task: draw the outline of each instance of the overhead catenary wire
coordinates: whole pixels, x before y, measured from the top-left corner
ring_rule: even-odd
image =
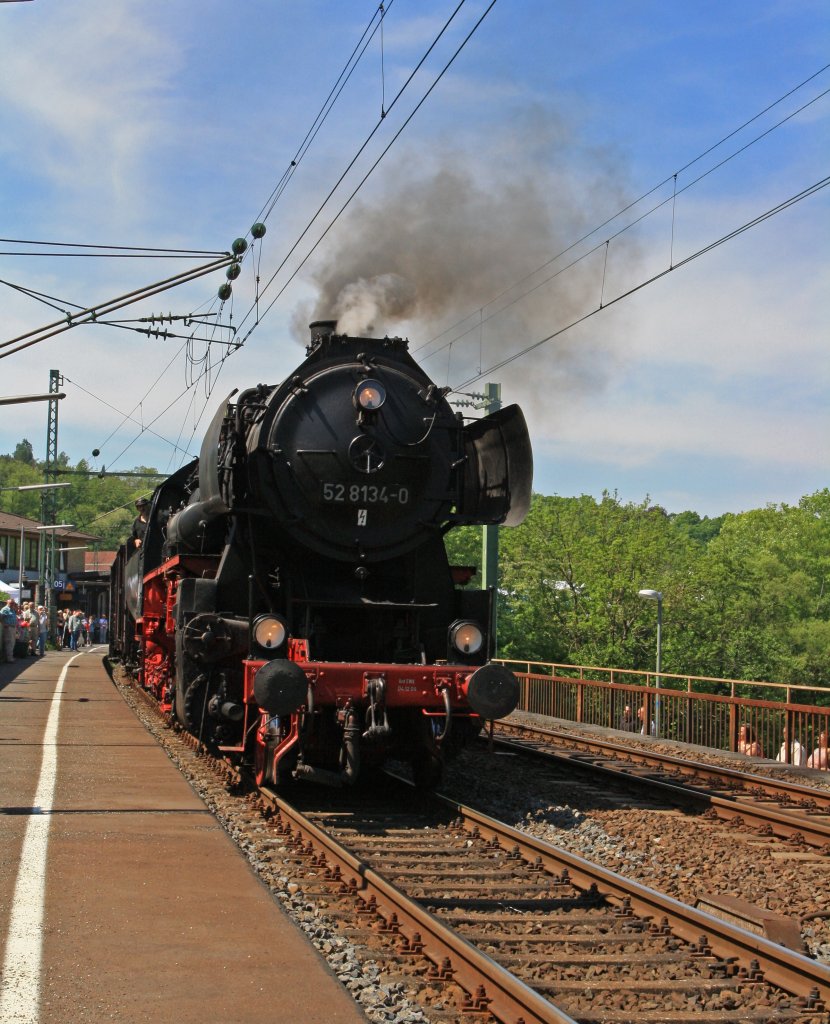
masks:
[[[79,304],[73,303],[45,293],[15,283],[0,279],[0,284],[36,300],[60,312],[66,312],[67,307],[82,308]]]
[[[673,180],[674,176],[682,171],[687,169],[697,163],[705,156],[712,152],[750,124],[757,120],[763,114],[773,108],[784,99],[792,94],[819,75],[823,71],[827,69],[825,67],[812,75],[799,85],[790,90],[785,94],[773,103],[764,108],[764,110],[755,115],[742,124],[740,127],[733,130],[712,146],[708,147],[705,151],[686,163],[681,169],[667,178],[662,182],[645,193],[637,200],[627,205],[621,213],[623,213],[633,208],[645,198],[657,191],[667,181]],[[685,191],[701,180],[705,177],[712,173],[739,153],[743,151],[756,142],[767,135],[772,131],[779,127],[788,120],[789,120],[802,110],[809,106],[810,104],[815,102],[827,93],[826,91],[809,101],[791,113],[771,127],[767,129],[750,142],[740,148],[737,152],[730,155],[713,167],[705,171],[691,182],[686,184],[680,191]],[[550,335],[549,337],[538,342],[526,349],[521,350],[521,352],[510,358],[505,362],[494,367],[489,367],[485,370],[482,371],[471,379],[471,381],[475,381],[486,375],[487,373],[491,373],[502,366],[516,358],[520,358],[523,355],[549,340],[559,335],[563,331],[557,331]],[[578,240],[562,252],[559,256],[555,257],[542,267],[547,266],[554,262],[560,256],[574,248],[579,242],[588,238],[593,234],[594,234],[604,226],[607,226],[607,224],[612,223],[614,219],[621,214],[618,214],[614,217],[610,218],[597,228],[596,228],[584,235],[582,239]],[[596,245],[590,252],[593,252],[602,247],[607,246],[609,239],[606,239]],[[604,303],[605,307],[612,305],[619,301],[623,296],[619,296],[609,301]],[[577,262],[581,261],[591,253],[586,253],[579,257],[567,266],[572,266]],[[585,318],[581,318],[572,324],[568,325],[561,330],[566,330],[587,318],[587,315]],[[629,225],[614,234],[612,238],[616,237],[633,225]],[[639,290],[639,288],[645,286],[642,283],[625,294],[631,294],[635,291]],[[678,192],[676,190],[670,199],[664,201],[674,201]],[[689,260],[684,260],[677,264],[677,268],[683,265]],[[268,309],[272,307],[274,303],[279,296],[278,296],[269,304]],[[641,220],[643,216],[646,216],[654,210],[651,210],[644,214],[637,220]],[[664,276],[665,270],[662,274],[655,276],[654,280],[658,279],[659,276]],[[660,203],[653,209],[658,209],[664,203]],[[696,255],[701,255],[706,249],[699,251]],[[598,309],[591,312],[589,315],[594,315],[592,314],[599,311]],[[529,275],[523,280],[526,280],[534,275]],[[751,224],[746,226],[742,230],[746,230]],[[507,294],[505,293],[511,289],[508,289],[500,294]],[[246,339],[250,334],[250,330],[245,337]],[[485,321],[479,316],[480,322]],[[464,387],[468,385],[463,384],[459,387]],[[310,252],[306,258],[306,259],[312,254]],[[480,328],[480,323],[475,326]],[[557,274],[564,272],[560,270]],[[280,294],[284,291],[284,286]],[[721,242],[717,242],[716,244],[721,244]],[[427,99],[425,95],[423,99]],[[412,111],[413,115],[416,111]],[[345,208],[345,204],[341,211]],[[296,270],[300,270],[299,266]],[[498,300],[490,300],[494,302]],[[538,273],[538,270],[533,273]],[[328,226],[331,227],[333,223]],[[563,270],[568,268],[566,266]],[[317,244],[322,240],[320,239]],[[353,193],[351,199],[355,193]],[[637,224],[637,221],[633,222]],[[432,354],[436,354],[434,351]],[[451,346],[452,342],[449,343]],[[437,83],[433,83],[433,85]],[[724,239],[725,241],[726,235]],[[290,282],[286,282],[286,284]]]
[[[819,192],[830,184],[830,175],[784,200],[712,242],[708,243],[678,262],[667,267],[602,304],[595,307],[562,327],[511,355],[485,368],[452,388],[453,392],[461,391],[484,377],[494,373],[609,308],[715,249],[805,199]]]
[[[390,0],[384,7],[383,3],[379,4],[328,94],[290,163],[256,218],[257,221],[265,221],[269,217],[287,184],[299,166],[360,61],[377,30],[393,5],[394,0]],[[378,26],[372,27],[379,14]]]
[[[174,398],[150,420],[147,425],[142,424],[139,432],[121,451],[116,457],[111,460],[111,465],[115,465],[149,428],[153,424],[157,422],[160,418],[190,392],[192,386],[188,386]]]
[[[357,194],[426,101],[495,5],[498,0],[492,0],[466,36],[389,142],[330,221],[321,235],[299,263],[257,320],[245,334],[243,344],[275,304],[351,203]],[[353,158],[308,224],[260,293],[260,297],[273,282],[287,261],[309,230],[323,209],[383,122],[382,117]],[[389,113],[465,1],[461,1],[395,97],[385,113]],[[251,314],[250,309],[240,322],[240,328]]]
[[[391,0],[385,7],[381,4],[370,20],[369,24],[354,49],[345,67],[332,88],[327,99],[306,135],[290,168],[292,174],[295,169],[307,151],[317,133],[324,122],[334,103],[344,87],[356,65],[377,29],[370,31],[379,14],[381,22],[395,0]],[[77,314],[66,313],[66,321],[48,325],[37,332],[31,332],[26,335],[18,337],[0,345],[0,348],[10,347],[11,351],[4,353],[0,353],[0,358],[13,354],[69,328],[85,322],[106,323],[102,318],[107,313],[121,307],[122,303],[118,304],[114,301],[105,305],[84,310]],[[173,404],[181,398],[184,393],[204,378],[206,382],[206,398],[210,397],[228,354],[226,350],[215,372],[206,357],[206,367],[192,381],[186,390],[174,400]],[[100,250],[104,247],[85,244],[41,242],[32,240],[7,239],[3,241],[9,244],[35,245],[95,250],[94,254],[91,250],[89,255],[100,255]],[[152,250],[140,249],[136,247],[126,247],[108,246],[109,255],[115,255],[117,250],[124,250],[124,254],[135,255],[139,256],[150,253],[161,254],[186,253],[188,250],[166,250],[156,249]],[[261,213],[260,218],[266,216],[272,210],[280,189],[279,184]],[[144,298],[156,293],[155,290],[142,290],[141,294],[131,293],[133,295],[138,294],[138,298]],[[219,269],[227,265],[224,259],[218,265],[209,269]],[[188,359],[191,365],[198,365],[191,355],[188,351]],[[140,423],[141,431],[133,442],[148,428]],[[204,414],[204,407],[197,420],[197,426]],[[228,258],[228,263],[232,262],[228,253],[218,254]],[[116,457],[116,461],[122,456],[127,449],[125,449]],[[192,276],[188,275],[182,280],[190,280]],[[174,453],[177,449],[178,441],[173,447]],[[192,405],[191,400],[185,420]],[[133,328],[126,329],[147,330],[143,328]],[[23,255],[36,255],[33,253],[26,253]],[[71,255],[74,253],[67,253],[59,255]],[[166,409],[159,415],[163,415]],[[171,443],[163,438],[167,443]],[[119,324],[124,327],[127,325]]]
[[[328,97],[302,142],[295,158],[291,163],[289,170],[292,174],[312,143],[314,138],[328,115],[333,105],[349,78],[357,63],[371,40],[377,27],[371,32],[369,31],[380,13],[380,22],[391,7],[394,0],[390,0],[385,9],[382,3],[371,19],[369,24],[352,52],[349,59],[330,92]],[[264,219],[271,211],[282,189],[279,184],[266,204],[258,219]],[[223,356],[212,380],[206,387],[206,398],[210,396],[226,359],[229,353],[227,351]],[[211,368],[208,364],[205,371],[202,372],[192,381],[190,386],[194,386],[203,378],[210,382]],[[190,365],[196,365],[192,356],[188,351],[188,358]],[[24,347],[29,347],[26,345],[20,345],[12,351],[15,352]],[[19,240],[19,244],[40,244],[33,242],[26,242]],[[106,321],[100,321],[100,316],[93,318],[98,322],[102,322],[106,323]],[[147,330],[143,328],[127,328],[137,330]],[[57,330],[66,329],[62,324]],[[204,408],[199,418],[199,421],[204,414]],[[173,332],[166,332],[169,337]],[[185,415],[185,419],[189,412],[189,408]],[[117,458],[124,454],[123,450]],[[18,341],[21,339],[13,339],[13,341]],[[56,325],[50,325],[50,327],[56,327]],[[146,429],[142,426],[142,432]],[[361,51],[361,44],[364,46]],[[357,53],[357,59],[354,58]],[[282,180],[284,182],[285,174]],[[231,341],[226,344],[232,344]]]
[[[282,294],[287,286],[299,270],[299,266],[297,269],[289,280],[280,292],[280,296]],[[706,154],[704,153],[705,154],[701,154],[698,158],[697,156],[694,161],[692,161],[683,168],[681,168],[681,171],[685,170],[687,166],[688,167],[696,161],[700,159],[702,159],[700,158]],[[271,302],[263,314],[263,316],[270,310],[276,300],[276,298],[279,298],[279,294],[274,300],[274,302]],[[203,379],[204,374],[199,374],[199,375],[193,382],[194,385]],[[751,121],[757,119],[763,113],[763,111],[757,115],[754,116],[756,117],[750,120],[750,121],[746,122],[746,124],[740,127],[745,127],[747,123],[748,124],[752,122]],[[712,151],[710,150],[716,148],[716,146],[722,144],[723,141],[726,141],[721,139],[721,143],[717,143],[715,147],[710,147],[710,149],[705,152],[707,153]],[[736,134],[741,129],[735,129],[735,131],[728,136],[724,137],[727,139],[731,137],[731,135]],[[601,229],[602,226],[599,228],[594,229],[594,232],[590,232],[588,236],[584,236],[584,238],[590,237],[590,235],[597,231]],[[606,240],[602,242],[601,241],[600,245],[607,245],[607,240]],[[220,371],[221,373],[221,368],[224,364],[224,357],[220,365]],[[344,206],[338,214],[338,218],[345,208],[345,207]],[[311,253],[309,253],[306,257],[305,259],[307,260],[310,257]],[[653,192],[658,188],[661,186],[655,186],[655,189],[651,191]],[[317,245],[319,245],[322,240],[321,238],[319,241],[318,239]],[[246,318],[250,315],[250,311],[246,314]],[[431,342],[426,342],[428,343],[424,343],[427,345],[431,344]],[[329,229],[332,225],[333,226],[334,221],[333,223],[329,225]],[[606,224],[610,223],[610,221],[605,221]],[[245,322],[245,318],[244,317],[242,323],[244,323]],[[192,364],[192,365],[196,365],[194,360]],[[351,198],[353,198],[354,194],[353,194],[349,201],[351,201]],[[646,197],[647,196],[651,193],[646,193]],[[611,303],[606,303],[606,305],[613,304]],[[245,336],[247,337],[246,338],[249,336],[250,332],[249,330],[249,334]],[[618,299],[614,299],[613,301],[618,301]],[[796,90],[791,90],[792,93]],[[678,266],[682,265],[682,263],[681,262]],[[820,72],[815,73],[819,75]],[[381,5],[381,10],[383,6],[384,5]],[[315,251],[314,250],[313,248],[311,252]],[[675,174],[677,173],[681,173],[679,172],[675,172]],[[666,179],[667,182],[670,179]],[[720,244],[720,242],[719,242],[715,244]],[[569,250],[567,250],[562,251],[565,252]],[[637,287],[642,287],[642,285],[641,285]],[[770,109],[768,106],[767,110]],[[558,258],[559,257],[555,257],[554,259]],[[579,243],[574,243],[575,245]],[[3,357],[1,356],[0,356],[1,359]],[[472,378],[475,379],[479,379],[477,378]],[[270,285],[271,281],[269,281]],[[493,300],[491,301],[495,301],[497,300]],[[97,323],[97,319],[96,317],[96,321]],[[387,6],[391,6],[391,3],[390,5]],[[809,81],[810,79],[806,80]],[[613,219],[614,218],[610,219],[613,220]],[[322,236],[325,237],[325,236],[326,235]],[[821,69],[824,70],[826,69]],[[811,76],[814,77],[816,76]],[[798,88],[800,87],[795,87]],[[780,101],[775,101],[778,102]],[[688,187],[690,186],[685,186]],[[642,196],[641,199],[643,198]],[[329,230],[328,228],[327,231]],[[27,244],[29,243],[24,243]],[[315,247],[316,249],[316,244]],[[552,262],[554,261],[549,261]],[[515,286],[510,286],[513,287]],[[260,319],[259,317],[258,320]],[[481,325],[476,325],[479,326]],[[423,347],[425,346],[420,346]]]
[[[38,240],[0,238],[0,244],[9,244],[83,250],[97,250],[93,252],[71,252],[63,253],[47,252],[43,253],[31,252],[14,253],[0,252],[0,255],[71,256],[113,257],[121,255],[138,258],[165,258],[176,257],[199,258],[220,257],[225,255],[223,251],[200,249],[191,249],[113,245],[89,243],[61,242]]]
[[[471,327],[459,334],[453,334],[451,341],[434,349],[421,358],[429,358],[481,327],[485,323],[556,277],[607,243],[617,238],[669,203],[717,170],[827,95],[830,89],[825,89],[686,184],[678,190],[676,180],[679,175],[692,167],[830,68],[827,64],[740,125],[635,199],[560,251],[548,260],[505,288],[494,297],[441,332],[413,349],[413,353],[419,353],[463,325],[474,316],[479,317]],[[574,249],[635,208],[669,183],[674,185],[672,195],[661,201],[558,271],[530,288],[482,319],[481,312],[535,277]]]
[[[141,403],[140,401],[130,413],[123,417],[122,421],[103,443],[98,445],[99,450],[112,439],[123,424],[124,420],[128,420],[142,427],[142,432],[147,431],[165,443],[176,448],[175,444],[167,438],[144,425],[132,415]],[[93,392],[85,388],[79,383],[63,375],[65,381],[71,384],[87,395],[113,411],[123,415],[122,411]],[[181,348],[176,354],[176,359],[181,352]],[[165,370],[169,368],[169,363]]]
[[[231,265],[236,259],[229,254],[224,254],[223,258],[144,287],[116,298],[82,310],[76,313],[67,313],[65,318],[1,343],[0,360],[84,323],[94,323],[102,316],[136,302]]]

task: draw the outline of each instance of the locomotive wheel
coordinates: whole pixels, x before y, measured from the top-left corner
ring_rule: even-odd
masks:
[[[207,706],[210,695],[209,690],[209,682],[206,676],[200,675],[191,684],[187,690],[184,701],[184,715],[186,727],[202,743],[209,748],[213,747],[211,721],[207,711]]]
[[[176,638],[176,681],[174,702],[175,714],[182,726],[199,740],[210,747],[211,739],[207,733],[212,733],[211,721],[207,713],[207,703],[210,698],[208,678],[195,660],[188,656],[184,648],[182,631],[178,631]]]

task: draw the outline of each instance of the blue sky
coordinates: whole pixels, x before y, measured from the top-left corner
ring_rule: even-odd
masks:
[[[231,388],[282,380],[303,356],[304,324],[314,314],[339,315],[352,329],[404,335],[437,382],[475,391],[491,379],[526,410],[534,441],[537,491],[567,495],[616,491],[622,498],[715,515],[798,498],[828,484],[830,356],[828,352],[828,190],[824,189],[684,265],[685,259],[826,177],[830,70],[776,103],[830,61],[830,10],[821,2],[573,3],[499,0],[306,263],[296,268],[417,105],[488,5],[468,0],[402,96],[391,102],[457,4],[425,0],[393,0],[373,40],[267,219],[268,235],[246,258],[231,301],[221,308],[216,296],[222,271],[119,312],[118,319],[192,311],[235,328],[246,343],[229,357],[199,329],[189,347],[104,324],[78,327],[0,360],[0,395],[46,391],[51,367],[67,377],[60,413],[60,447],[72,457],[124,470],[139,464],[173,470],[182,459],[168,441],[194,452],[213,411]],[[0,3],[0,237],[71,243],[224,250],[259,217],[377,7],[363,2],[76,0],[72,2]],[[59,311],[95,305],[198,264],[200,259],[112,259],[6,255],[26,248],[0,245],[0,343],[59,319],[63,314],[19,291],[20,286],[55,298]],[[42,457],[46,430],[44,406],[0,406],[1,451],[27,436]],[[381,104],[392,110],[281,271],[279,267],[379,119]],[[753,122],[699,161],[697,157],[754,117]],[[262,291],[255,330],[254,279],[258,269]],[[599,227],[662,182],[647,201]],[[490,368],[535,345],[531,352],[490,373]]]

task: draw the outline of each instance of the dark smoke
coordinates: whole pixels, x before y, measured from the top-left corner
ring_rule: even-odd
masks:
[[[532,173],[511,173],[489,183],[455,157],[432,171],[410,159],[386,178],[396,183],[374,201],[354,204],[311,278],[319,293],[315,304],[296,311],[294,321],[298,336],[305,341],[310,320],[336,318],[341,333],[372,336],[401,333],[411,337],[413,353],[439,383],[456,384],[555,330],[599,302],[602,277],[601,254],[544,285],[543,280],[562,267],[561,261],[502,296],[506,289],[547,262],[584,232],[586,220],[575,189],[561,172],[540,172],[535,160]],[[607,359],[597,357],[599,345],[582,332],[579,342],[568,334],[489,378],[508,383],[513,392],[507,401],[548,401],[550,387],[595,387],[604,377]],[[462,328],[435,336],[471,313]],[[520,299],[520,293],[535,286],[536,290]]]

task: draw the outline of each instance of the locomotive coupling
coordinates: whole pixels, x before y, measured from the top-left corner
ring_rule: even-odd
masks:
[[[478,715],[487,720],[504,718],[516,709],[519,699],[519,683],[514,673],[504,666],[488,663],[475,671],[466,681],[465,690],[470,706]]]

